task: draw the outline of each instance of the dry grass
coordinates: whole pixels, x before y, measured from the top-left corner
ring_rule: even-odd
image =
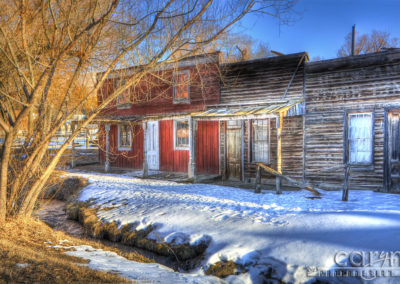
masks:
[[[140,248],[157,254],[162,256],[173,257],[178,261],[196,260],[203,255],[208,246],[208,243],[203,243],[192,246],[188,244],[169,244],[146,238],[155,228],[151,225],[141,230],[134,230],[133,226],[128,224],[119,228],[115,222],[110,223],[104,222],[97,217],[97,210],[104,210],[103,208],[95,207],[90,207],[91,201],[86,202],[73,202],[68,204],[66,208],[67,214],[71,220],[76,220],[82,224],[85,229],[86,233],[95,238],[109,240],[113,242],[120,242],[125,245]],[[106,210],[110,210],[108,207]]]
[[[214,264],[213,264],[209,267],[205,273],[207,275],[212,275],[220,278],[224,278],[230,275],[235,275],[237,272],[237,265],[232,261],[220,261]]]
[[[81,189],[88,185],[89,183],[87,179],[80,177],[69,177],[65,175],[68,173],[60,170],[56,170],[51,176],[43,193],[42,199],[57,199],[63,201],[70,201],[75,199]]]
[[[59,231],[53,231],[50,227],[39,221],[31,219],[10,221],[0,227],[0,283],[91,283],[127,283],[129,281],[114,274],[96,271],[76,264],[88,263],[84,260],[64,254],[62,250],[56,250],[46,242],[50,242],[55,245],[60,243],[61,240],[69,240],[65,245],[90,245],[95,248],[99,248],[116,252],[129,259],[142,262],[150,262],[150,260],[136,253],[130,253],[122,252],[114,248],[108,247],[96,242],[74,238],[67,235]],[[27,266],[21,267],[16,264],[28,264]]]

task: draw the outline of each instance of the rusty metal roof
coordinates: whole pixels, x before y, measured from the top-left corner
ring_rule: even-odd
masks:
[[[225,120],[232,119],[250,119],[274,117],[278,116],[279,114],[283,112],[284,116],[301,115],[304,111],[303,99],[282,100],[280,101],[252,104],[244,103],[240,104],[214,105],[209,107],[207,110],[203,111],[188,113],[162,114],[158,115],[144,115],[140,116],[130,115],[115,115],[101,116],[96,118],[95,121],[108,123],[131,122],[166,119],[181,118],[191,116],[195,119]]]
[[[299,99],[295,100],[289,100],[277,102],[264,103],[255,105],[250,105],[234,106],[230,105],[226,106],[214,107],[202,112],[198,112],[190,114],[195,118],[225,118],[234,117],[232,118],[243,117],[249,118],[252,117],[274,117],[278,114],[282,112],[287,113],[291,108],[295,108],[302,103],[303,99]]]

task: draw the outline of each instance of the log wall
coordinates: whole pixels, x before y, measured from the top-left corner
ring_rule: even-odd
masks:
[[[352,168],[350,178],[350,189],[364,189],[383,190],[384,160],[384,107],[391,105],[400,105],[400,53],[389,51],[374,54],[336,59],[306,64],[306,109],[305,122],[306,126],[305,141],[305,178],[317,184],[322,188],[331,189],[339,189],[343,188],[344,175],[345,135],[344,137],[346,112],[353,111],[372,111],[374,115],[374,141],[373,166]]]
[[[222,65],[221,96],[220,100],[221,104],[244,103],[253,103],[275,101],[283,99],[283,95],[301,59],[306,53],[298,53],[285,56],[272,57],[270,58],[230,64]],[[282,137],[282,173],[291,177],[302,181],[303,178],[303,116],[284,117]],[[256,164],[252,161],[251,144],[251,133],[252,129],[250,120],[246,120],[244,134],[244,173],[245,181],[252,182],[256,176]],[[288,99],[298,99],[303,97],[304,77],[304,60],[299,67],[285,98]],[[277,142],[276,119],[270,119],[270,161],[269,165],[276,170],[277,162]],[[220,122],[220,167],[222,176],[226,171],[226,153],[225,149],[226,127],[226,122]],[[263,172],[262,177],[262,183],[275,183],[275,177]]]
[[[285,117],[284,120],[282,134],[282,173],[290,177],[301,181],[303,178],[303,116],[294,116],[292,117]],[[252,132],[251,120],[246,120],[245,124],[244,139],[244,157],[245,181],[250,182],[254,182],[257,168],[256,163],[252,161],[252,144],[251,140]],[[267,165],[275,169],[277,168],[277,136],[276,119],[270,119],[270,161]],[[220,131],[221,142],[220,145],[220,155],[221,165],[220,165],[222,174],[226,171],[225,144],[226,130],[224,126],[225,122],[221,122]],[[262,174],[262,183],[275,183],[275,177],[263,171]]]
[[[280,100],[282,97],[298,64],[304,53],[298,53],[289,55],[273,57],[262,59],[222,65],[221,93],[220,104],[238,103],[243,102],[248,103],[267,102],[273,100]],[[303,70],[304,64],[301,64],[285,98],[301,98],[303,89]]]

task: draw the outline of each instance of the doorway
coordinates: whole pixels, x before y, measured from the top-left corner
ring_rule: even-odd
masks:
[[[150,121],[148,122],[147,123],[147,143],[146,147],[147,153],[147,159],[148,169],[151,170],[159,170],[159,125],[158,121]]]
[[[385,170],[386,176],[386,187],[387,191],[394,193],[400,193],[400,109],[395,110],[391,110],[387,112],[386,127],[386,136],[387,134],[386,143],[386,147],[387,151],[386,156]]]
[[[241,140],[242,140],[241,134],[242,132],[241,125],[241,121],[237,120],[233,120],[231,121],[227,121],[227,135],[226,139],[227,155],[227,178],[234,180],[241,180],[241,168],[242,144]]]

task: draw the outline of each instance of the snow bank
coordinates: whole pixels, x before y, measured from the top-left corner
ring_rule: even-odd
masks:
[[[190,274],[185,274],[174,272],[173,270],[161,265],[153,263],[141,263],[125,259],[113,252],[96,249],[90,246],[82,245],[80,246],[57,246],[57,248],[71,249],[72,247],[73,250],[65,252],[66,254],[77,257],[83,258],[89,260],[88,267],[92,269],[97,270],[115,273],[129,279],[144,283],[163,283],[167,284],[182,283],[207,283],[211,284],[224,283],[226,282],[215,277],[209,276]]]
[[[335,253],[342,251],[396,251],[400,240],[400,196],[366,191],[350,191],[349,202],[341,202],[341,192],[323,192],[323,199],[311,200],[307,191],[287,192],[277,196],[273,191],[256,194],[249,190],[213,185],[191,184],[182,184],[166,181],[140,179],[121,175],[111,175],[84,173],[72,173],[87,178],[91,184],[81,192],[80,201],[96,198],[96,204],[110,209],[98,212],[99,217],[108,222],[116,221],[120,226],[130,223],[137,223],[142,227],[157,224],[156,231],[152,233],[152,239],[174,243],[195,243],[201,241],[210,242],[203,263],[205,270],[209,265],[219,261],[231,260],[248,268],[249,273],[238,277],[229,277],[228,281],[262,282],[260,275],[268,272],[271,279],[285,279],[285,281],[302,283],[307,281],[306,268],[310,266],[329,268],[335,266]]]

